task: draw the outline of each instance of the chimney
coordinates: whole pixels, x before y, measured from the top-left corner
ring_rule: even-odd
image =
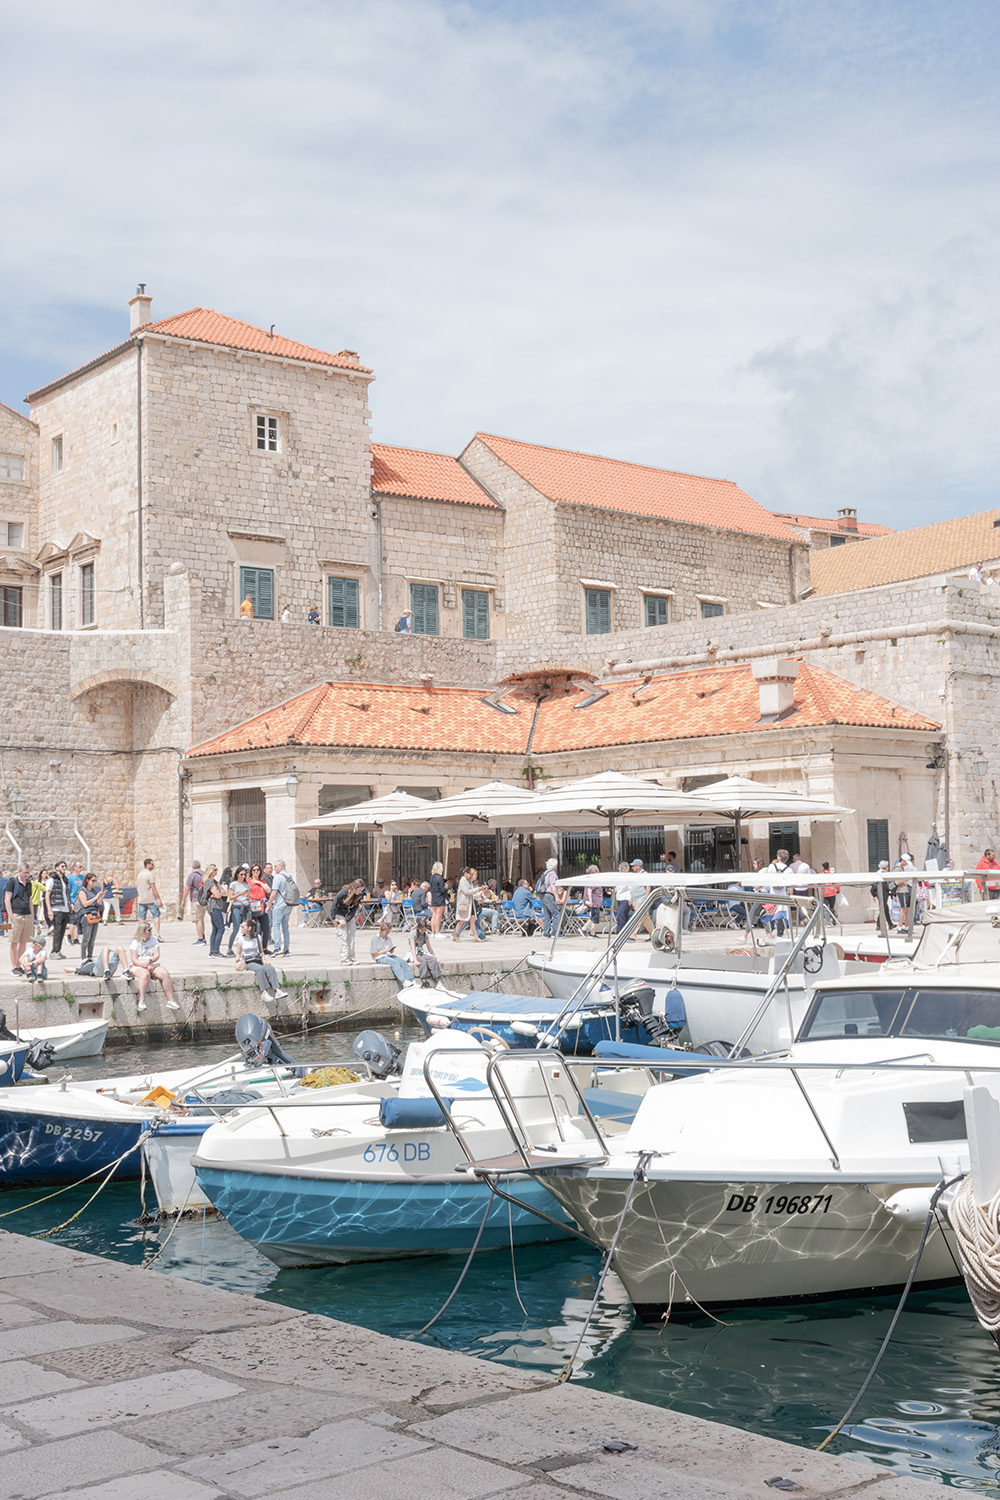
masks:
[[[844,531],[858,532],[857,513],[856,508],[850,507],[840,507],[837,512],[838,529]]]
[[[428,673],[422,673],[419,677],[420,684],[424,691],[429,693],[433,692],[433,684],[434,680],[432,675]]]
[[[760,721],[773,722],[787,715],[794,707],[794,688],[801,664],[792,659],[775,657],[757,660],[752,663],[752,669],[759,691]]]
[[[151,322],[151,296],[146,294],[146,284],[142,283],[137,286],[135,297],[129,300],[130,318],[130,332],[147,325]]]

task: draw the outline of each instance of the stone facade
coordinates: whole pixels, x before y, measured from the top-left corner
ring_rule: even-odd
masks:
[[[808,582],[808,559],[805,546],[708,525],[698,526],[651,516],[546,499],[478,437],[463,450],[462,462],[503,505],[505,513],[504,564],[508,637],[530,638],[541,634],[563,638],[585,631],[584,587],[590,581],[612,589],[611,633],[642,626],[645,594],[669,597],[671,622],[701,617],[701,603],[720,604],[725,613],[744,613],[793,601]]]
[[[32,556],[38,545],[38,429],[32,421],[0,403],[0,586],[3,590],[0,624],[14,624],[33,625],[37,622],[38,572]]]

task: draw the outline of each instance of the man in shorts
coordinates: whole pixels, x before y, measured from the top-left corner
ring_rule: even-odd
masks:
[[[8,882],[4,896],[4,904],[10,944],[11,972],[16,977],[25,977],[21,962],[27,942],[33,937],[34,922],[31,904],[31,879],[29,867],[22,863],[18,868],[17,875]]]
[[[190,875],[186,878],[184,891],[185,901],[189,907],[191,916],[195,924],[197,937],[194,946],[205,945],[205,909],[200,903],[199,898],[204,878],[200,861],[194,859]]]
[[[154,860],[148,857],[144,862],[143,869],[136,878],[137,895],[136,900],[138,921],[148,921],[157,939],[159,938],[162,903],[154,877]]]

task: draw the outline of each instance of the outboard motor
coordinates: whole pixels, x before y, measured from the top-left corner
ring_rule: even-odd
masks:
[[[375,1078],[381,1080],[402,1072],[403,1049],[388,1041],[382,1034],[372,1030],[364,1030],[353,1040],[352,1049],[355,1056],[362,1062],[366,1064]]]
[[[55,1060],[55,1048],[51,1042],[36,1041],[32,1046],[27,1055],[26,1064],[29,1069],[36,1071],[41,1071],[51,1066]]]
[[[294,1060],[283,1049],[277,1041],[267,1020],[252,1013],[247,1013],[240,1017],[235,1026],[235,1038],[247,1066],[261,1066],[267,1064],[294,1064]]]
[[[0,1007],[0,1040],[17,1040],[15,1034],[9,1030],[6,1024],[6,1012]]]
[[[621,992],[621,1012],[623,1025],[645,1032],[651,1045],[663,1047],[672,1047],[686,1023],[686,1013],[680,991],[675,987],[668,992],[663,1018],[653,1014],[654,988],[637,980]]]

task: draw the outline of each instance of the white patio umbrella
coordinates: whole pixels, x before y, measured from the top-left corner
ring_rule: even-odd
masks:
[[[427,800],[399,791],[377,798],[354,804],[300,823],[289,825],[293,830],[348,830],[356,832],[381,830],[388,819],[394,816],[423,809],[432,804]]]
[[[500,811],[506,806],[531,800],[537,795],[498,780],[461,792],[428,805],[417,813],[413,811],[387,820],[385,831],[403,835],[429,833],[444,837],[494,833],[496,841],[496,865],[498,874],[504,873],[506,864],[503,848],[503,832],[488,822],[489,813]]]
[[[529,793],[524,789],[496,780],[481,786],[472,788],[432,803],[425,804],[419,811],[409,810],[386,820],[386,830],[396,834],[410,835],[428,832],[442,836],[453,836],[491,832],[494,826],[488,821],[492,814],[502,812],[506,807],[537,801],[538,794]]]
[[[699,788],[692,794],[717,811],[734,824],[739,864],[742,868],[741,822],[747,817],[776,820],[792,820],[801,818],[813,820],[831,819],[850,814],[854,810],[819,798],[813,798],[786,788],[734,775]]]
[[[540,793],[533,799],[515,803],[489,816],[490,826],[516,828],[520,830],[575,831],[608,828],[612,858],[616,856],[617,830],[622,825],[660,821],[673,817],[684,823],[726,820],[701,798],[700,793],[688,794],[670,789],[647,779],[630,777],[614,771],[609,771]]]

